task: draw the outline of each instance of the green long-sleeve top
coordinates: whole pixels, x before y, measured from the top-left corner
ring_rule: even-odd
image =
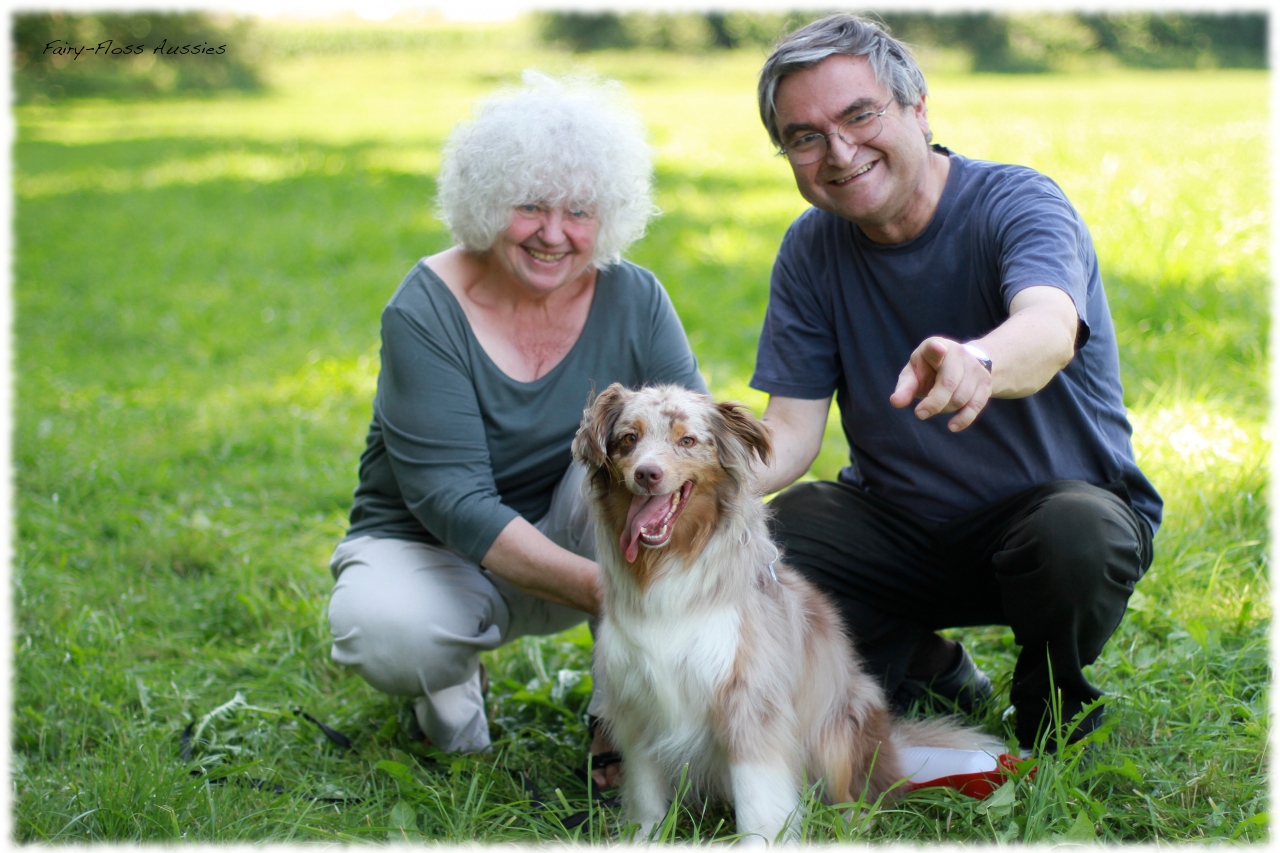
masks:
[[[516,381],[500,370],[481,347],[453,293],[422,260],[411,269],[382,312],[381,365],[366,446],[362,455],[347,539],[367,534],[441,544],[478,563],[504,527],[519,514],[534,523],[546,513],[553,490],[571,462],[570,445],[586,406],[594,394],[614,381],[632,387],[648,383],[676,383],[705,393],[706,388],[683,329],[666,292],[653,274],[624,260],[599,272],[589,314],[578,341],[554,369],[532,382]]]

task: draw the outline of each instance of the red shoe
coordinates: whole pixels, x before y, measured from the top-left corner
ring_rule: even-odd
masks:
[[[908,790],[935,787],[949,787],[976,799],[984,799],[1011,778],[1025,777],[1032,780],[1038,768],[1035,759],[1024,759],[1005,753],[995,756],[979,751],[924,747],[913,747],[904,751],[903,762],[905,766],[915,768],[907,777]]]

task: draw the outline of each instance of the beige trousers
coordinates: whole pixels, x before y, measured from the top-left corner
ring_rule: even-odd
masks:
[[[490,741],[480,684],[479,655],[528,634],[554,634],[585,621],[587,614],[522,593],[503,579],[446,548],[412,541],[364,536],[342,541],[332,554],[331,570],[336,580],[329,606],[333,661],[353,669],[374,688],[387,694],[415,697],[414,710],[422,730],[438,748],[447,751],[474,751],[486,748]],[[548,514],[535,526],[556,544],[591,560],[596,556],[591,518],[581,494],[583,468],[574,464],[556,487]]]

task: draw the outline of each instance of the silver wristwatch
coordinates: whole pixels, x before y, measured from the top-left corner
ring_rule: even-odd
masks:
[[[979,363],[986,369],[988,373],[992,372],[993,367],[991,357],[983,350],[972,343],[964,343],[962,346],[966,351],[976,358]]]

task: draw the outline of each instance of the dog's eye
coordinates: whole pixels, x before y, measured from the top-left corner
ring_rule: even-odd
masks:
[[[697,442],[695,438],[691,436],[687,435],[680,439],[680,445],[684,447],[690,447],[694,446]]]
[[[623,446],[629,447],[634,445],[638,439],[635,433],[626,433],[619,438],[619,443]]]

